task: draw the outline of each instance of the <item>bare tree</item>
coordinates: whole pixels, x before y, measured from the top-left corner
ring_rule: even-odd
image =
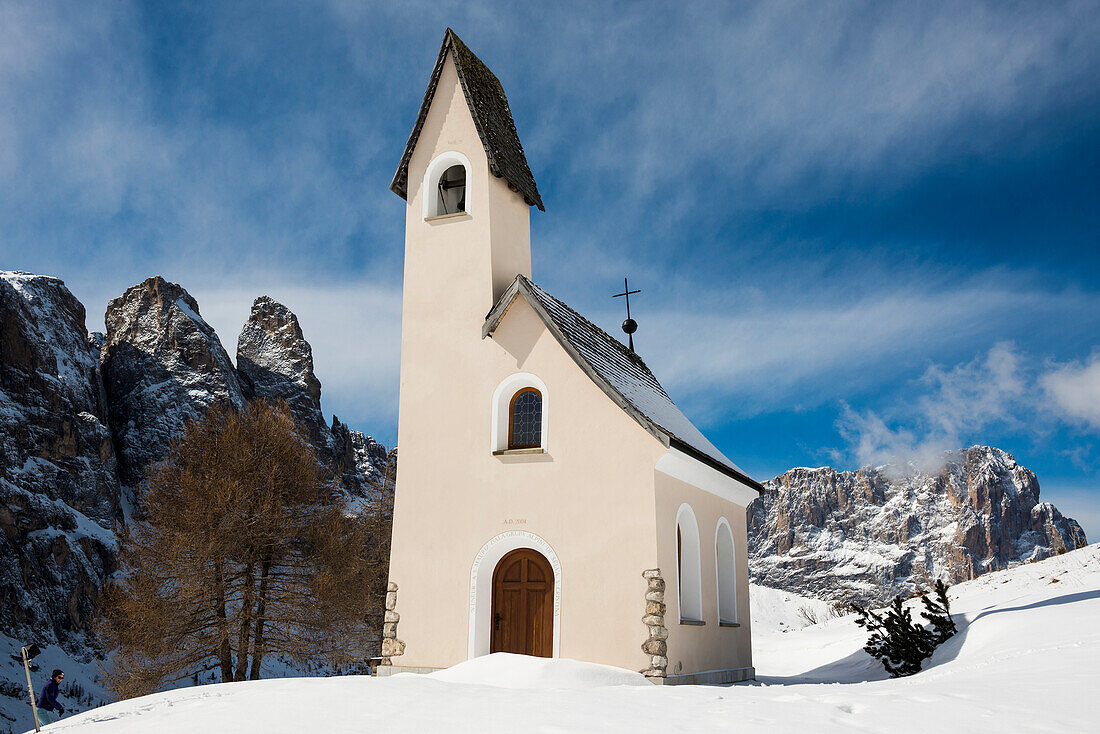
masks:
[[[383,508],[367,508],[353,516],[318,464],[306,436],[299,430],[285,406],[256,401],[240,414],[231,408],[213,407],[202,420],[189,425],[166,457],[150,474],[141,510],[142,518],[123,539],[122,560],[127,575],[108,590],[100,630],[116,653],[106,674],[108,684],[120,698],[151,692],[168,683],[209,670],[220,670],[222,681],[259,679],[265,656],[280,655],[300,663],[320,659],[339,665],[365,659],[378,649],[380,628],[374,616],[384,594],[388,521]]]

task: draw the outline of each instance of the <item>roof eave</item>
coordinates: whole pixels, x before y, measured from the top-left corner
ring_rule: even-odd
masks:
[[[491,337],[507,309],[518,294],[520,283],[520,277],[517,276],[493,306],[487,315],[482,330],[482,338]]]
[[[694,459],[712,468],[721,473],[742,483],[761,494],[766,493],[763,485],[750,477],[728,466],[677,438],[673,436],[670,440],[670,445]]]

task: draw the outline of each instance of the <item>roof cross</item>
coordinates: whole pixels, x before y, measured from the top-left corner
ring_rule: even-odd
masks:
[[[622,329],[628,336],[630,352],[634,352],[633,339],[632,334],[636,331],[638,326],[636,321],[630,317],[629,295],[642,292],[639,290],[629,290],[628,279],[624,276],[624,293],[615,294],[611,297],[625,297],[627,317],[622,324]]]

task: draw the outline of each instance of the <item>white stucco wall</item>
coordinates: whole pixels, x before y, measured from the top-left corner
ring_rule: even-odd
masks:
[[[640,669],[647,660],[639,648],[645,636],[643,570],[654,565],[652,466],[665,448],[609,400],[573,362],[526,303],[518,302],[503,319],[493,338],[481,339],[481,326],[495,298],[520,273],[530,275],[528,207],[502,180],[493,177],[449,59],[410,164],[406,238],[399,431],[399,459],[390,577],[398,586],[398,637],[406,642],[406,653],[393,663],[413,667],[444,667],[466,659],[470,649],[470,579],[475,558],[486,543],[503,532],[521,530],[538,536],[555,549],[560,565],[560,655]],[[491,455],[493,393],[503,379],[517,372],[531,373],[545,384],[550,416],[548,453],[520,456]],[[424,168],[446,150],[462,152],[473,168],[468,216],[424,222],[421,197]]]
[[[667,584],[666,599],[667,610],[669,675],[733,669],[752,666],[749,614],[746,515],[743,507],[660,472],[655,472],[657,527],[657,543],[661,569]],[[680,624],[676,584],[676,520],[680,506],[685,503],[689,504],[698,523],[701,542],[700,558],[702,575],[702,626]],[[717,571],[714,543],[716,527],[723,516],[728,522],[732,533],[737,563],[737,615],[739,627],[722,627],[718,616]]]

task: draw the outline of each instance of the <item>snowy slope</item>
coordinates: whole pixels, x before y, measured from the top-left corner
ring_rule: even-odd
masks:
[[[632,672],[615,675],[572,661],[516,661],[513,656],[497,656],[432,676],[358,677],[271,680],[183,689],[102,707],[52,726],[45,731],[102,733],[159,732],[401,732],[627,731],[910,732],[1056,732],[1096,730],[1100,717],[1100,628],[1100,546],[1095,545],[1060,556],[988,575],[953,588],[951,597],[961,632],[939,650],[918,676],[892,681],[860,650],[864,635],[849,616],[786,633],[759,631],[754,650],[759,682],[729,686],[662,687],[630,685]],[[520,678],[537,687],[518,688],[499,685]],[[587,685],[575,687],[576,680],[588,677]]]
[[[828,620],[836,616],[831,603],[822,600],[804,596],[788,591],[754,584],[750,584],[750,612],[753,637],[762,632],[789,632],[802,629],[816,622]]]

